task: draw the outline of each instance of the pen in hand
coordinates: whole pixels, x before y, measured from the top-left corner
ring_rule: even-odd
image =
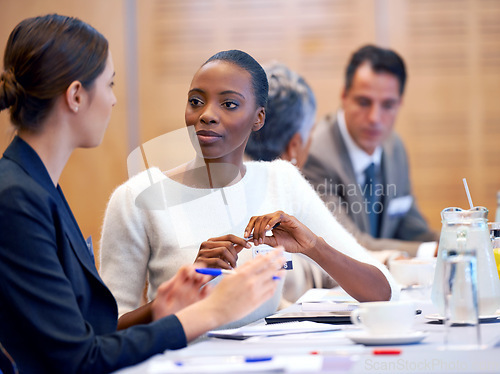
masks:
[[[243,238],[244,240],[249,241],[253,239],[253,234],[254,233],[250,234],[248,238]],[[269,232],[271,231],[280,225],[280,222],[276,223],[270,230],[266,231]]]
[[[216,268],[196,268],[195,271],[201,274],[204,274],[214,276],[218,276],[222,274],[233,274],[236,272],[233,270],[222,269]],[[273,276],[272,279],[274,280],[278,280],[282,278],[278,276],[277,276]]]

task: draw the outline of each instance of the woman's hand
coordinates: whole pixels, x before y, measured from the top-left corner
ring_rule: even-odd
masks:
[[[209,239],[201,244],[198,254],[194,262],[202,263],[207,267],[227,269],[235,268],[238,257],[238,253],[244,248],[250,248],[251,246],[246,240],[231,234]]]
[[[307,252],[316,246],[318,238],[314,233],[296,218],[281,211],[261,216],[255,216],[251,218],[245,230],[244,237],[248,238],[253,229],[253,236],[252,240],[255,245],[263,244],[267,244],[273,247],[280,245],[284,247],[287,252],[296,253],[302,253],[307,254]],[[266,236],[266,232],[272,229],[272,236]]]
[[[284,277],[284,271],[280,270],[285,262],[283,255],[283,248],[278,248],[265,255],[260,255],[239,267],[233,274],[225,275],[218,285],[216,285],[210,295],[203,300],[179,311],[176,314],[183,326],[188,342],[209,330],[219,326],[239,319],[256,309],[273,295],[279,281],[272,277]]]
[[[194,266],[182,266],[178,271],[174,277],[169,280],[162,283],[158,288],[156,297],[151,304],[152,319],[155,320],[177,312],[185,307],[205,298],[211,291],[211,286],[205,284],[212,279],[212,277],[197,273]]]
[[[273,295],[278,281],[272,277],[284,278],[284,270],[281,270],[286,260],[283,256],[283,248],[281,247],[265,255],[260,255],[239,267],[233,274],[225,275],[218,285],[214,288],[213,293],[209,296],[215,305],[223,306],[225,310],[223,314],[232,320],[241,318],[262,304]]]

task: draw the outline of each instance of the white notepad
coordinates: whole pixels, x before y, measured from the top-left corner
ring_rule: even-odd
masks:
[[[340,330],[340,328],[330,324],[320,323],[308,321],[294,321],[296,322],[275,323],[271,324],[244,326],[239,328],[222,330],[213,330],[208,332],[207,336],[212,337],[242,340],[250,337],[259,336],[270,336],[291,334],[330,331]]]
[[[352,311],[356,309],[360,304],[357,302],[340,302],[330,301],[326,301],[318,302],[303,302],[301,306],[302,311],[327,311],[331,312]]]

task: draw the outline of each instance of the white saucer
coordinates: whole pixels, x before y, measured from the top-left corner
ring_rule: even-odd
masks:
[[[491,315],[487,315],[479,316],[479,321],[482,322],[486,322],[495,320],[499,318],[500,316],[500,314],[495,314]],[[444,317],[439,314],[435,313],[436,314],[430,314],[425,316],[426,319],[437,320],[442,322],[444,319]]]
[[[356,343],[360,343],[366,345],[397,345],[417,343],[423,340],[428,334],[421,331],[417,331],[403,334],[389,335],[372,335],[364,331],[358,331],[358,332],[347,334],[347,337]]]

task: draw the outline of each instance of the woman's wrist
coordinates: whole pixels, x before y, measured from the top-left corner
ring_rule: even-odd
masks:
[[[320,255],[322,245],[326,244],[326,243],[323,238],[316,235],[314,235],[314,239],[312,240],[311,240],[310,244],[307,249],[305,249],[302,253],[313,259]]]
[[[145,305],[149,305],[150,314],[151,316],[151,320],[154,321],[162,318],[172,313],[165,313],[165,311],[161,309],[162,306],[158,304],[158,302],[156,298],[149,303]]]
[[[176,315],[182,325],[188,341],[190,341],[207,332],[208,331],[218,327],[229,321],[225,321],[225,313],[215,304],[208,298],[190,305],[176,313]]]

